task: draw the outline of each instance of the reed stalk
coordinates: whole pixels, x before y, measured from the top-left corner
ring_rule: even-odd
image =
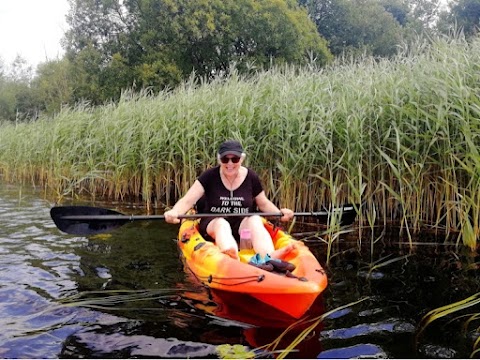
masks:
[[[260,174],[267,193],[277,204],[301,211],[314,211],[323,205],[347,203],[363,204],[359,210],[359,223],[371,228],[397,223],[412,246],[413,236],[427,229],[455,237],[458,242],[475,249],[480,232],[480,157],[477,149],[480,144],[480,101],[478,97],[480,40],[466,41],[460,37],[435,39],[431,43],[421,42],[408,46],[397,58],[380,60],[368,58],[353,62],[338,62],[328,68],[283,66],[244,77],[234,72],[207,83],[191,78],[176,89],[159,93],[125,91],[118,103],[95,107],[84,104],[64,108],[53,118],[43,117],[27,124],[0,124],[0,173],[5,181],[30,183],[45,189],[60,200],[65,196],[103,197],[118,201],[142,200],[148,208],[170,206],[185,192],[201,171],[216,164],[216,151],[219,144],[228,137],[242,141],[248,155],[246,163]]]

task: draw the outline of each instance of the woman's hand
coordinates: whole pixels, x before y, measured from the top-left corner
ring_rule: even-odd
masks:
[[[284,215],[279,219],[283,222],[287,222],[293,219],[294,215],[294,213],[291,209],[287,208],[283,208],[279,211]]]
[[[178,214],[179,215],[177,211],[173,209],[167,211],[164,213],[166,223],[176,224],[180,223],[180,219],[178,218]]]

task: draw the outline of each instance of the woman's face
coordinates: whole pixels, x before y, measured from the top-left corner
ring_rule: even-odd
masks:
[[[237,173],[243,161],[243,157],[238,157],[240,156],[228,154],[221,157],[219,162],[220,162],[221,167],[224,172],[225,175],[229,175]]]

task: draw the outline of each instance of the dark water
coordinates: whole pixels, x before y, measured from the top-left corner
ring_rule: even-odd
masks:
[[[285,350],[311,323],[299,324],[286,334],[276,347],[272,343],[289,324],[254,300],[246,298],[229,299],[226,294],[213,293],[198,285],[182,264],[175,242],[177,227],[158,221],[129,224],[112,233],[88,238],[62,234],[55,226],[49,216],[50,202],[44,199],[41,192],[0,183],[0,340],[0,358],[217,358],[222,345],[245,345],[251,349],[270,344],[269,350]],[[445,246],[419,246],[413,253],[396,245],[389,247],[377,243],[373,254],[367,249],[358,250],[355,242],[339,240],[329,269],[329,286],[307,315],[313,320],[325,312],[368,297],[364,301],[335,312],[313,328],[290,356],[298,358],[463,358],[471,356],[479,320],[467,321],[467,316],[455,319],[457,315],[480,313],[478,306],[433,322],[415,341],[418,322],[430,310],[463,299],[480,291],[477,257],[467,251]],[[96,206],[115,208],[131,213],[143,213],[143,209],[97,202]],[[323,263],[325,259],[325,246],[311,241],[310,246]],[[369,264],[375,261],[383,262],[402,257],[369,273]],[[267,356],[258,351],[257,356]]]

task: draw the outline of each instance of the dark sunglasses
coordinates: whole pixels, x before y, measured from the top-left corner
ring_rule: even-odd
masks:
[[[221,157],[220,160],[222,163],[227,164],[231,159],[232,163],[237,163],[240,161],[240,157],[236,156],[232,157],[223,156],[225,157]]]

